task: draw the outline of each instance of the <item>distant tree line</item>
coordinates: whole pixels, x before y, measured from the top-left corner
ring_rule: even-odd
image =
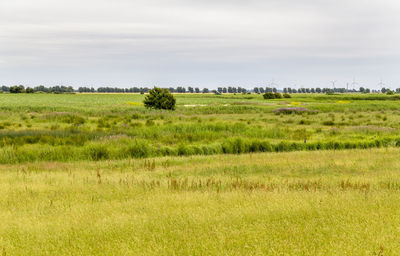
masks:
[[[26,88],[22,85],[17,85],[9,87],[5,86],[1,86],[0,90],[2,91],[0,92],[19,93],[32,93],[36,92],[51,93],[71,93],[75,92],[74,88],[71,86],[57,86],[47,87],[40,85],[42,86],[30,87],[26,87]]]
[[[193,87],[186,87],[180,86],[175,88],[174,87],[164,88],[165,89],[172,93],[212,93],[216,94],[235,93],[240,93],[244,94],[253,93],[261,94],[268,93],[277,93],[279,92],[287,94],[298,93],[323,93],[327,94],[334,93],[384,93],[389,94],[400,93],[400,88],[393,90],[387,88],[383,88],[379,90],[372,90],[368,88],[361,87],[358,89],[353,89],[349,90],[345,88],[322,88],[318,87],[314,88],[294,88],[286,87],[281,90],[273,87],[255,87],[252,89],[248,89],[241,87],[218,87],[217,90],[213,89]],[[149,92],[151,88],[145,87],[117,88],[119,87],[100,87],[96,89],[92,87],[80,87],[76,90],[71,86],[58,86],[46,87],[42,85],[34,87],[25,87],[22,85],[18,85],[14,86],[0,86],[0,92],[19,93],[33,93],[37,92],[50,93],[72,93],[76,92],[83,93],[139,93],[143,94]]]

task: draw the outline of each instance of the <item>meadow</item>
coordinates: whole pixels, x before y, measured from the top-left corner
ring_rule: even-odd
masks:
[[[0,250],[3,255],[399,255],[400,187],[399,169],[400,139],[400,99],[395,95],[365,94],[315,95],[295,94],[289,99],[264,100],[262,95],[252,94],[239,95],[177,94],[177,110],[172,112],[145,109],[142,104],[145,95],[135,94],[0,94]]]
[[[0,94],[0,163],[8,164],[41,161],[119,160],[123,159],[173,156],[230,154],[311,150],[352,149],[357,148],[375,148],[400,145],[398,96],[374,95],[339,95],[335,96],[296,94],[292,99],[265,100],[258,94],[234,95],[191,94],[176,95],[178,106],[175,112],[147,110],[142,105],[144,96],[139,94],[80,94],[76,95],[28,94]]]

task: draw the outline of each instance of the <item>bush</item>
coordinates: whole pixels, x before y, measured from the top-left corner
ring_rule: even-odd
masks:
[[[291,98],[291,95],[287,93],[284,93],[283,96],[283,98]]]
[[[282,94],[280,93],[272,93],[268,92],[263,95],[264,99],[279,99],[283,98]]]
[[[275,99],[275,95],[272,93],[266,93],[263,95],[264,99]]]
[[[176,99],[175,98],[167,89],[163,89],[155,87],[154,89],[150,90],[144,101],[144,106],[147,108],[161,109],[170,110],[175,110],[176,103]]]

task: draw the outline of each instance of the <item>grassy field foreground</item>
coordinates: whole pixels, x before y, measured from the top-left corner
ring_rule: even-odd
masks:
[[[0,245],[3,255],[269,255],[400,255],[400,175],[399,149],[384,149],[302,152],[156,158],[149,160],[135,160],[59,163],[31,163],[0,166]]]

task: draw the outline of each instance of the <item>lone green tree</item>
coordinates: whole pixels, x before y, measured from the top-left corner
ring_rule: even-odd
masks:
[[[163,89],[155,87],[154,88],[150,90],[148,95],[145,98],[144,102],[144,106],[147,108],[161,109],[170,110],[175,110],[176,103],[176,99],[175,98],[167,89]]]

